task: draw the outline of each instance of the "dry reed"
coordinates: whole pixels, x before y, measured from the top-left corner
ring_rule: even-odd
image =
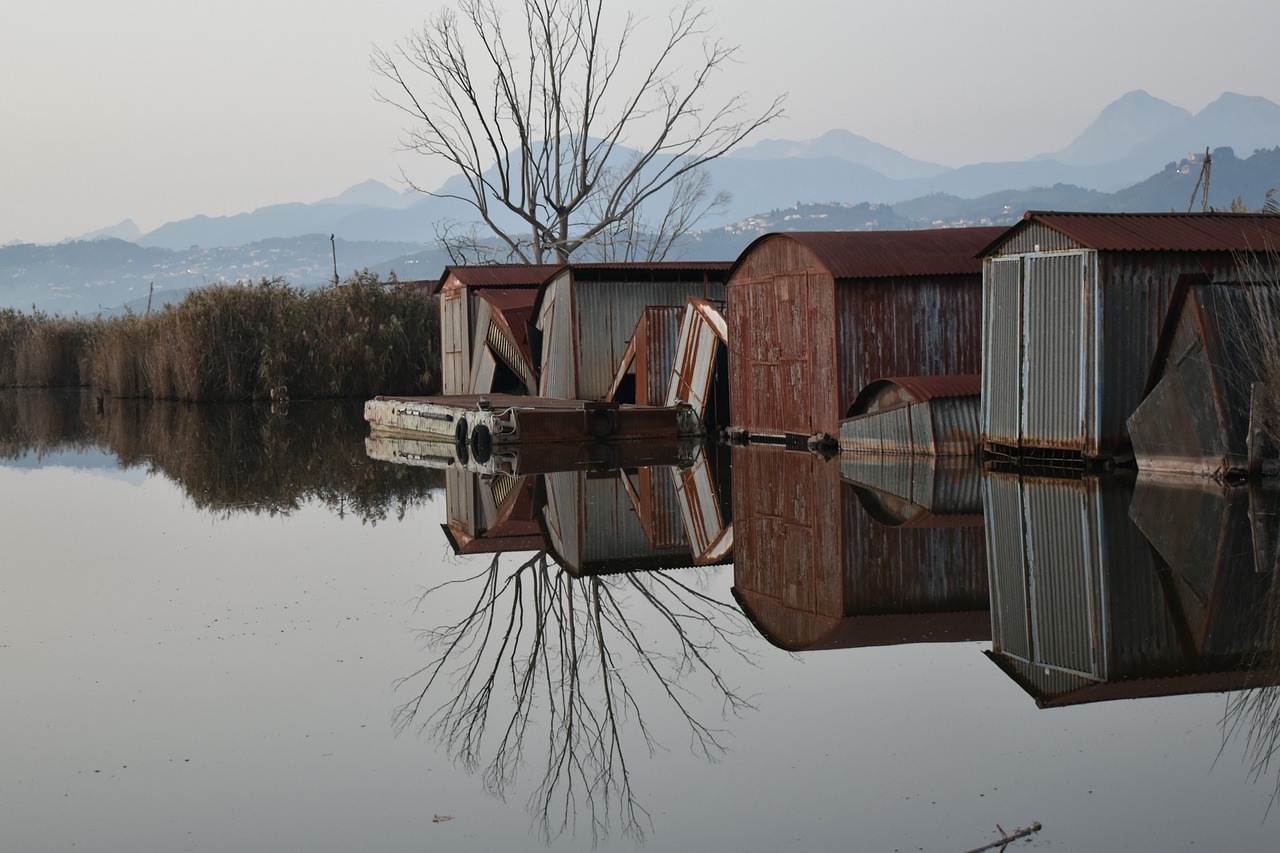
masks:
[[[377,276],[365,272],[352,277],[342,286],[307,292],[272,278],[253,284],[219,285],[196,290],[180,303],[151,314],[92,320],[0,311],[0,387],[67,387],[88,385],[114,396],[201,402],[214,401],[367,397],[382,393],[429,393],[438,389],[440,350],[438,303],[421,291],[378,282]]]

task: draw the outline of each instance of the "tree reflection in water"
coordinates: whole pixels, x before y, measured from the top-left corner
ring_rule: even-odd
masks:
[[[478,573],[425,590],[420,607],[446,587],[480,585],[475,602],[459,621],[421,632],[424,645],[436,652],[432,661],[397,684],[417,691],[394,712],[398,731],[412,726],[432,734],[468,772],[480,772],[486,789],[502,799],[515,787],[519,768],[536,748],[542,771],[527,804],[545,842],[575,832],[580,821],[589,824],[593,844],[608,835],[615,817],[624,835],[640,842],[651,828],[651,819],[634,790],[628,742],[654,753],[661,748],[658,731],[669,722],[649,718],[656,706],[688,734],[690,750],[712,762],[725,753],[726,729],[709,725],[702,717],[703,692],[719,700],[724,721],[753,706],[718,670],[716,656],[725,653],[753,662],[742,640],[751,630],[739,611],[668,571],[575,577],[541,550],[507,572],[498,554]]]

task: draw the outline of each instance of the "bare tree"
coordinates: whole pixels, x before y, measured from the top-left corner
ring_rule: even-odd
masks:
[[[457,622],[422,632],[433,659],[399,683],[413,695],[395,711],[396,728],[417,727],[431,733],[468,772],[480,773],[489,792],[504,798],[515,786],[521,767],[540,767],[527,805],[545,842],[586,823],[595,842],[608,834],[615,819],[624,835],[640,841],[648,831],[649,817],[633,788],[629,744],[652,752],[658,748],[651,717],[664,710],[686,731],[690,750],[710,761],[724,753],[723,732],[699,718],[700,690],[716,698],[725,717],[739,714],[752,706],[719,672],[718,654],[754,659],[742,643],[752,630],[738,610],[667,572],[576,578],[540,551],[512,570],[502,571],[499,554],[475,574],[425,591],[423,601],[445,586],[478,585],[477,600]]]
[[[640,35],[641,20],[630,14],[614,27],[607,19],[604,0],[523,0],[520,25],[509,29],[494,0],[458,0],[457,10],[446,8],[390,50],[374,48],[371,65],[389,84],[378,98],[404,111],[410,120],[405,147],[451,164],[460,174],[463,187],[420,191],[465,202],[512,257],[528,263],[564,262],[584,245],[631,259],[660,259],[680,233],[725,197],[709,193],[703,167],[783,112],[779,96],[760,112],[751,112],[740,94],[715,107],[704,104],[711,79],[737,59],[737,48],[708,37],[707,10],[689,0],[671,11],[665,36],[651,39]]]

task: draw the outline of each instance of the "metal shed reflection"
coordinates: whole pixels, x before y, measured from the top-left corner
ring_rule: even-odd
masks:
[[[779,647],[793,651],[892,644],[986,639],[989,635],[986,564],[981,527],[972,518],[959,525],[945,519],[934,526],[919,516],[914,524],[888,526],[865,512],[858,486],[842,481],[839,464],[811,454],[790,452],[776,446],[754,445],[733,448],[734,490],[734,595],[763,636]]]
[[[1158,484],[1145,484],[1132,505],[1164,546],[1156,549],[1129,516],[1134,480],[1121,476],[1067,480],[988,473],[984,480],[984,506],[991,576],[992,660],[1043,707],[1116,699],[1234,689],[1273,679],[1264,665],[1274,647],[1273,627],[1259,620],[1258,603],[1267,598],[1275,572],[1255,573],[1252,548],[1239,537],[1248,533],[1247,511],[1240,516],[1241,503],[1225,493],[1163,492]]]

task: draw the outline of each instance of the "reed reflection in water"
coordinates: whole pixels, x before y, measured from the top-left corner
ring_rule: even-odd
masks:
[[[101,403],[87,391],[0,390],[0,460],[95,449],[114,456],[123,469],[140,469],[178,484],[197,508],[223,516],[241,513],[277,515],[292,513],[308,501],[317,501],[340,515],[351,514],[370,524],[398,516],[444,486],[439,471],[386,464],[368,458],[363,447],[365,428],[359,405],[348,401],[295,402],[287,415],[262,404],[193,404],[107,399]]]

